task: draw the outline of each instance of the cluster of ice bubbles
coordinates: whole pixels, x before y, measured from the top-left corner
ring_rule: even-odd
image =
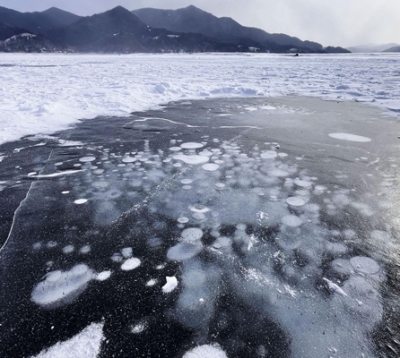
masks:
[[[72,203],[93,206],[96,213],[94,220],[104,226],[119,218],[127,208],[145,206],[151,211],[174,220],[182,232],[165,254],[165,259],[181,263],[181,277],[167,277],[167,283],[159,294],[167,294],[179,287],[179,293],[172,315],[184,325],[205,335],[211,320],[220,320],[216,306],[222,287],[257,312],[260,320],[267,317],[278,324],[290,338],[292,355],[298,357],[346,356],[357,357],[373,356],[373,349],[368,338],[375,325],[380,322],[383,312],[379,287],[385,276],[379,264],[370,257],[353,255],[344,242],[358,234],[350,227],[345,227],[340,231],[331,229],[321,220],[320,211],[325,210],[332,216],[346,205],[354,204],[360,215],[371,216],[372,209],[366,204],[352,201],[350,191],[329,190],[328,186],[298,167],[288,154],[280,151],[277,143],[266,143],[247,149],[232,141],[223,143],[204,135],[201,142],[183,142],[173,138],[169,150],[152,152],[147,141],[143,151],[131,151],[120,155],[102,147],[102,157],[84,156],[76,166],[79,170],[79,182],[83,175],[87,192],[68,192]],[[52,271],[34,288],[31,299],[38,304],[48,306],[68,303],[83,291],[91,279],[105,280],[112,276],[111,270],[97,273],[84,264],[78,264],[68,271]],[[130,247],[110,256],[113,261],[121,265],[120,270],[133,270],[141,265],[141,259],[134,257]],[[226,356],[219,345],[204,345],[203,350],[218,351],[221,357]],[[187,353],[184,357],[198,357],[195,349]],[[146,283],[152,287],[158,282],[156,277]],[[154,238],[148,237],[148,247],[154,246]],[[265,352],[268,347],[260,346],[257,352]]]

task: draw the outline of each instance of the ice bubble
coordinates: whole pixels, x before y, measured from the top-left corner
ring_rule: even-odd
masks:
[[[269,151],[262,152],[260,156],[261,159],[273,159],[277,157],[277,155],[278,155],[276,151],[269,150]]]
[[[93,156],[86,156],[81,158],[80,157],[79,161],[84,163],[89,162],[91,162],[95,160],[96,158]]]
[[[173,167],[178,168],[182,167],[182,164],[180,163],[175,163],[174,162]]]
[[[189,185],[193,183],[193,180],[189,179],[182,179],[180,182],[182,183],[180,184]]]
[[[176,277],[174,276],[171,277],[167,276],[166,279],[167,282],[166,283],[162,288],[162,289],[164,293],[169,293],[173,291],[178,285],[178,281]]]
[[[345,308],[352,315],[354,320],[361,322],[360,328],[367,330],[371,330],[377,323],[381,321],[383,313],[383,308],[380,295],[373,285],[362,277],[358,276],[351,276],[349,280],[345,281],[342,287],[343,289],[351,299],[338,299],[338,296],[332,300],[333,305],[338,305]]]
[[[49,273],[46,277],[47,282],[51,282],[52,283],[58,281],[62,276],[62,271],[58,270],[57,270]]]
[[[210,209],[209,208],[205,206],[200,204],[195,204],[197,205],[189,206],[190,211],[195,212],[200,212],[205,213],[210,211]]]
[[[36,304],[43,306],[57,307],[66,304],[71,303],[79,294],[83,292],[86,287],[88,282],[94,278],[93,271],[87,266],[83,264],[75,265],[70,271],[63,272],[59,270],[48,273],[44,278],[44,280],[38,283],[32,292],[31,297]]]
[[[53,241],[49,241],[46,245],[47,248],[53,248],[57,246],[58,245],[57,242]]]
[[[370,138],[362,136],[352,134],[344,133],[331,133],[330,132],[329,137],[336,139],[349,141],[358,142],[370,142],[371,140]]]
[[[96,279],[96,280],[100,281],[104,281],[108,279],[111,275],[111,271],[103,271],[99,273],[98,272]]]
[[[121,251],[122,254],[124,258],[130,258],[132,255],[132,248],[130,247],[126,247],[128,248],[123,248]]]
[[[181,234],[181,237],[183,241],[189,242],[193,242],[201,239],[203,235],[203,231],[201,229],[197,228],[188,228],[184,230],[183,230]]]
[[[296,179],[295,178],[294,182],[297,186],[305,188],[307,188],[311,187],[313,183],[309,181],[306,180]]]
[[[200,345],[202,346],[198,346],[187,352],[183,355],[183,358],[227,358],[226,354],[219,345]]]
[[[204,144],[200,143],[192,142],[181,143],[180,147],[184,149],[198,149],[204,147]]]
[[[173,159],[178,160],[180,160],[187,164],[193,165],[197,165],[207,163],[209,160],[209,158],[204,156],[196,155],[186,155],[178,154],[173,157]]]
[[[140,259],[136,258],[129,258],[131,259],[127,259],[121,266],[121,269],[125,271],[129,271],[135,269],[140,266],[141,262]]]
[[[150,279],[146,284],[147,287],[151,287],[155,285],[157,282],[157,280],[155,279]]]
[[[34,244],[33,247],[34,250],[38,250],[41,249],[42,245],[42,243],[40,242],[38,242]]]
[[[186,242],[180,242],[174,246],[169,249],[167,253],[167,257],[169,260],[178,261],[184,261],[190,259],[198,254],[198,253],[202,251],[202,247],[201,243],[196,243],[194,244]]]
[[[170,147],[169,150],[173,152],[177,152],[182,150],[182,148],[180,147]]]
[[[219,167],[219,165],[215,163],[209,163],[205,164],[201,167],[206,171],[211,171],[209,172],[216,171]]]
[[[127,156],[123,158],[122,161],[124,163],[132,163],[136,161],[137,159],[135,157]]]
[[[335,256],[339,256],[344,254],[347,253],[348,249],[344,244],[336,242],[328,242],[326,245],[326,249],[331,255]]]
[[[148,324],[146,324],[148,323],[144,321],[137,324],[131,328],[131,333],[136,334],[138,334],[142,332],[147,329]]]
[[[204,151],[203,149],[200,153],[199,151],[199,155],[209,157],[210,157],[214,154],[212,152],[206,149]]]
[[[292,227],[298,227],[302,225],[303,223],[301,219],[294,215],[287,215],[282,218],[282,223],[285,225]]]
[[[341,275],[350,275],[353,271],[353,269],[351,265],[349,260],[338,258],[340,259],[336,259],[331,263],[331,267],[333,271]]]
[[[182,216],[183,217],[179,217],[177,220],[179,223],[184,224],[188,222],[189,222],[189,218]]]
[[[182,186],[182,189],[185,190],[191,190],[192,188],[193,187],[189,185],[186,185]]]
[[[66,246],[62,249],[62,250],[64,254],[69,254],[73,252],[75,248],[74,247],[73,245],[68,245]]]
[[[88,245],[83,246],[79,251],[82,254],[86,254],[90,252],[91,251],[91,247]]]
[[[361,256],[357,256],[350,259],[350,262],[355,271],[365,274],[371,274],[371,275],[376,273],[380,271],[380,266],[373,259],[366,257]]]
[[[81,198],[83,199],[78,199],[74,201],[75,204],[80,205],[85,204],[88,200],[89,199],[85,199]]]
[[[195,211],[192,215],[193,218],[200,221],[205,219],[206,217],[204,213],[196,212]]]
[[[224,189],[226,185],[223,183],[218,182],[218,183],[215,184],[216,189],[220,190]]]
[[[65,195],[70,193],[70,191],[62,191],[62,194]]]
[[[305,205],[306,202],[301,198],[299,197],[288,197],[286,200],[287,203],[292,206],[299,207]]]

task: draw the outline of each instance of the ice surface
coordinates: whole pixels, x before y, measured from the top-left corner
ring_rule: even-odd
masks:
[[[103,338],[103,323],[93,323],[72,338],[64,342],[60,342],[50,348],[46,349],[36,356],[31,358],[95,358],[98,356]]]
[[[3,54],[0,64],[16,64],[0,74],[0,81],[3,85],[0,94],[3,104],[0,108],[0,143],[18,139],[25,135],[37,133],[52,133],[65,128],[83,118],[93,118],[99,115],[128,115],[134,111],[145,110],[167,102],[187,98],[254,96],[271,96],[295,93],[301,95],[317,96],[329,99],[368,100],[371,104],[387,108],[396,116],[399,105],[400,93],[396,79],[400,58],[395,55],[332,55],[328,56],[308,55],[295,60],[286,55],[256,54],[245,56],[238,54],[204,54],[178,55],[174,54],[154,55],[149,54],[115,55],[104,55],[20,54]],[[267,105],[260,108],[268,111],[274,109]],[[357,93],[351,88],[357,85]],[[267,75],[263,75],[267,67]]]

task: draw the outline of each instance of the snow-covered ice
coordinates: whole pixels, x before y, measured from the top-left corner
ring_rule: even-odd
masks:
[[[267,96],[293,94],[316,96],[334,100],[353,100],[366,102],[385,108],[395,115],[399,115],[400,89],[398,85],[398,72],[400,56],[395,54],[365,55],[305,55],[295,58],[286,55],[264,54],[170,54],[160,55],[138,54],[120,56],[113,55],[15,54],[2,54],[0,61],[0,143],[15,140],[25,135],[39,133],[51,133],[65,128],[83,118],[91,118],[101,115],[127,115],[136,110],[146,110],[167,102],[188,98]],[[270,106],[263,106],[259,110],[268,111],[275,109]]]
[[[72,338],[64,342],[60,342],[53,346],[45,350],[33,358],[95,358],[98,356],[103,338],[103,323],[92,323],[78,334]]]

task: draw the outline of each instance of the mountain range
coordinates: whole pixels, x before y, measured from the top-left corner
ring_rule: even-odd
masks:
[[[131,11],[119,6],[106,12],[86,17],[79,16],[53,7],[43,12],[23,13],[0,6],[0,51],[7,52],[94,52],[107,53],[162,52],[265,52],[286,53],[290,52],[307,53],[344,53],[349,51],[340,47],[324,47],[319,43],[303,40],[283,34],[270,34],[260,29],[242,26],[231,18],[225,17],[219,18],[194,6],[190,6],[176,10],[163,10],[147,8]]]
[[[384,44],[378,45],[374,44],[349,47],[348,50],[354,53],[366,53],[385,52],[399,52],[399,50],[396,51],[396,47],[399,48],[400,46],[400,45],[399,45],[395,43],[387,43],[389,44]]]

